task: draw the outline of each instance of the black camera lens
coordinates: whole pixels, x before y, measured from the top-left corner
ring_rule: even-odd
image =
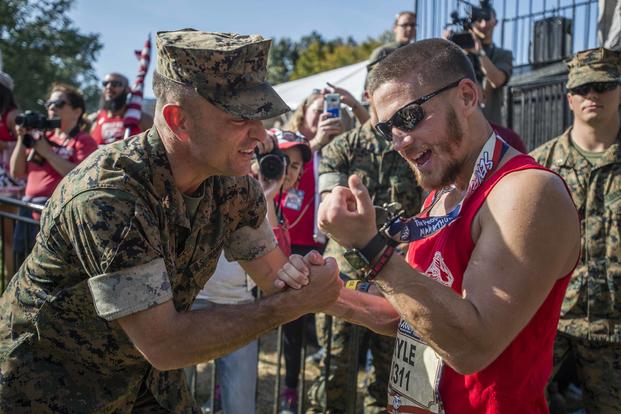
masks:
[[[25,111],[25,112],[16,116],[15,121],[16,124],[25,128],[29,128],[45,130],[59,128],[61,123],[60,119],[49,119],[44,115],[37,112],[29,111]]]
[[[265,178],[271,180],[279,180],[284,173],[285,167],[285,163],[283,157],[278,154],[273,153],[269,153],[262,156],[259,160],[260,174]]]

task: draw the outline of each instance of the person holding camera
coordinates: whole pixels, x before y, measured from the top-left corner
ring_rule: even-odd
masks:
[[[17,139],[18,143],[13,152],[10,162],[10,171],[12,176],[16,178],[27,178],[25,193],[25,199],[29,201],[37,200],[37,204],[43,204],[51,195],[63,177],[90,154],[97,149],[97,145],[88,132],[83,130],[83,115],[85,111],[85,102],[82,93],[73,86],[64,84],[57,84],[52,87],[49,99],[45,104],[48,114],[48,119],[31,112],[21,116],[22,121],[17,130]],[[59,120],[56,124],[51,120]]]
[[[287,256],[291,255],[291,241],[288,231],[288,224],[278,204],[280,194],[289,190],[298,183],[302,173],[304,164],[311,160],[311,151],[307,140],[298,133],[273,128],[267,131],[268,139],[256,150],[257,162],[253,164],[253,173],[261,184],[266,202],[268,220],[276,237],[280,250]],[[217,374],[219,387],[216,391],[214,407],[221,405],[224,414],[235,413],[256,413],[255,401],[258,355],[258,341],[254,340],[226,355],[216,359]],[[214,274],[198,295],[191,310],[207,309],[214,304],[226,304],[230,305],[247,303],[255,301],[252,291],[255,285],[238,262],[227,260],[223,252],[220,258]],[[207,409],[211,404],[207,402],[202,406]],[[186,372],[190,378],[194,374]]]
[[[17,143],[10,158],[10,174],[17,179],[27,178],[23,201],[43,205],[51,195],[63,177],[97,148],[97,144],[89,134],[82,129],[85,106],[83,95],[73,85],[57,84],[52,87],[49,98],[45,105],[48,113],[48,118],[41,114],[29,111],[16,117],[17,129]],[[39,227],[18,221],[14,231],[14,252],[18,261],[21,262],[32,248]],[[28,209],[22,209],[19,214],[39,221],[40,215]]]
[[[495,9],[489,4],[489,0],[480,0],[480,7],[471,6],[467,20],[467,25],[472,37],[471,47],[464,47],[460,45],[469,55],[475,69],[477,79],[481,84],[483,94],[482,105],[483,113],[489,121],[495,124],[503,124],[501,110],[503,103],[502,88],[509,82],[513,68],[513,56],[511,51],[496,46],[493,41],[494,30],[497,24],[496,13]],[[447,30],[445,37],[450,39],[452,32]]]
[[[359,123],[365,123],[369,118],[369,114],[359,101],[347,90],[328,84],[327,88],[314,90],[292,114],[284,129],[296,132],[307,138],[312,152],[312,160],[306,163],[299,184],[283,194],[280,204],[283,214],[289,223],[289,233],[291,237],[292,253],[304,255],[313,250],[323,252],[326,240],[325,235],[319,231],[316,225],[316,210],[320,201],[316,186],[319,161],[322,148],[338,135],[351,128],[352,123],[347,111],[339,107],[339,118],[326,111],[326,95],[331,94],[338,94],[341,103],[350,107]],[[302,331],[305,327],[304,318],[284,324],[284,350],[286,367],[285,386],[281,396],[281,413],[296,412],[298,400],[297,387],[301,363]]]

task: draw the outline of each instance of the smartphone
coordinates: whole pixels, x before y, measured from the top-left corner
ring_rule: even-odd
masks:
[[[340,95],[335,93],[333,94],[326,94],[324,98],[324,112],[327,112],[331,114],[330,117],[336,118],[340,118]]]

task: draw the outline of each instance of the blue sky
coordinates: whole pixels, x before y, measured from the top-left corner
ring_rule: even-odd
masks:
[[[161,30],[172,30],[190,27],[207,31],[223,31],[261,35],[274,38],[288,37],[296,39],[315,30],[327,38],[351,36],[360,41],[370,36],[375,37],[391,27],[395,14],[400,11],[413,9],[415,1],[393,0],[320,0],[287,2],[271,0],[254,1],[250,0],[211,1],[187,0],[166,1],[110,0],[102,1],[88,0],[77,0],[70,16],[83,33],[99,33],[103,47],[95,64],[96,73],[101,79],[108,72],[116,71],[125,74],[132,82],[138,70],[138,62],[132,51],[141,49],[149,32],[155,49],[154,33]],[[155,50],[153,50],[151,65],[145,86],[145,96],[151,97],[151,75],[155,60]]]

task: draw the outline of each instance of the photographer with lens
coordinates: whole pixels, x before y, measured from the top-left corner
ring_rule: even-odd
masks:
[[[53,86],[48,100],[45,105],[48,113],[47,119],[44,115],[28,111],[16,117],[18,143],[12,154],[10,162],[10,171],[12,176],[16,178],[27,178],[24,200],[42,205],[51,196],[54,190],[63,177],[98,147],[88,132],[82,130],[85,105],[83,95],[73,86],[62,84],[58,84]]]
[[[463,27],[464,32],[445,31],[444,37],[451,40],[467,52],[476,72],[477,78],[482,87],[483,94],[482,101],[483,113],[490,122],[497,124],[503,124],[501,114],[501,107],[503,102],[502,89],[508,82],[512,74],[512,65],[513,57],[511,51],[496,46],[493,42],[493,34],[497,23],[495,11],[488,0],[480,0],[480,7],[470,5],[467,17],[461,19],[456,12],[452,13],[453,24],[457,24]]]

